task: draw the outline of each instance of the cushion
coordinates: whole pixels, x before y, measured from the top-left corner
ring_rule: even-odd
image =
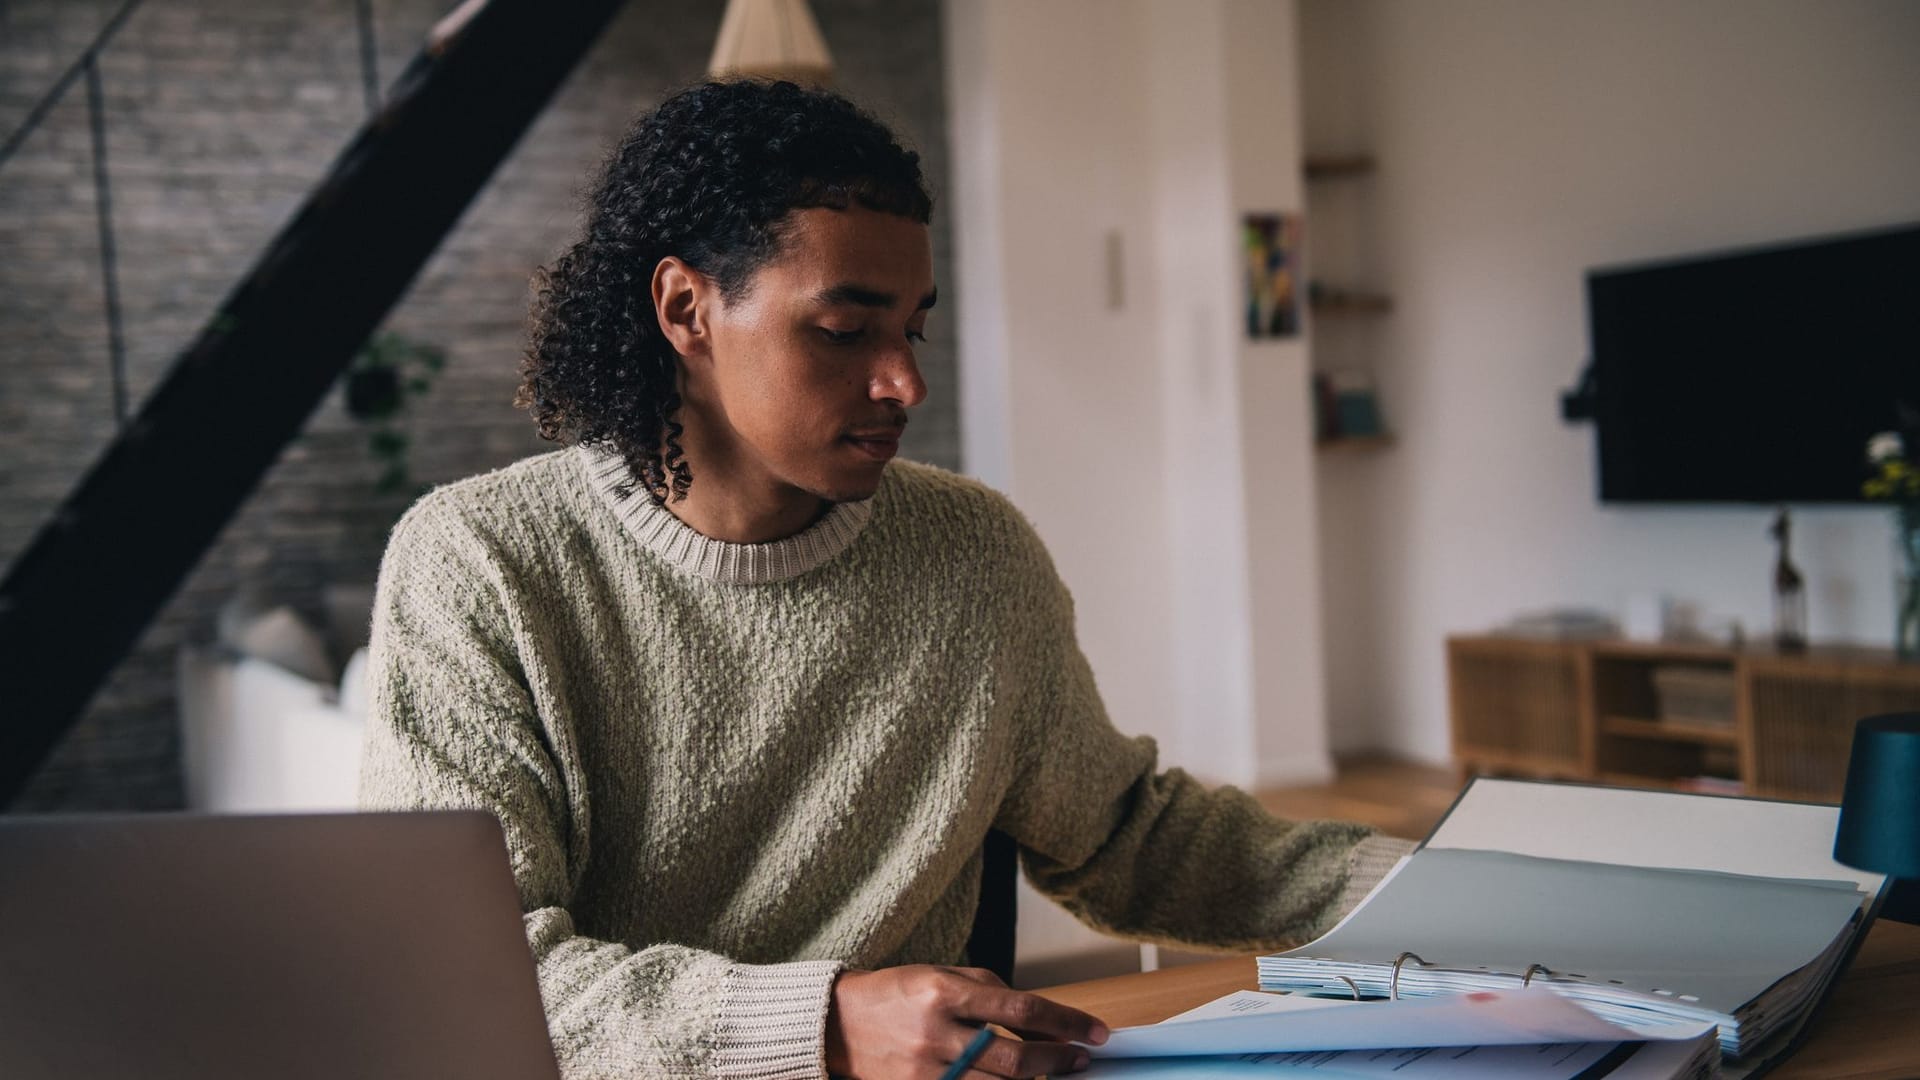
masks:
[[[309,680],[330,686],[336,681],[336,673],[323,636],[289,607],[281,605],[263,609],[257,597],[243,592],[221,610],[217,619],[217,634],[220,644],[234,652],[266,661]]]
[[[345,666],[340,682],[338,704],[343,711],[351,715],[364,717],[368,713],[370,694],[370,685],[368,677],[368,648],[362,647],[354,652]]]

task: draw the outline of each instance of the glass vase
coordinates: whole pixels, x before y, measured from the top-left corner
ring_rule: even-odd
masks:
[[[1920,502],[1901,504],[1896,510],[1895,595],[1895,651],[1901,661],[1920,662]]]

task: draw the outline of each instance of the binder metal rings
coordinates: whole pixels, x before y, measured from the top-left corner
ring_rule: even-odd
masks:
[[[1392,965],[1389,987],[1389,1000],[1396,1000],[1400,998],[1398,988],[1403,965],[1410,960],[1423,968],[1436,968],[1413,952],[1409,951],[1400,953]],[[1550,978],[1554,975],[1553,971],[1545,965],[1534,963],[1529,965],[1523,973],[1515,977],[1520,978],[1522,988],[1529,988],[1533,977],[1537,974]],[[1354,987],[1357,1000],[1359,991],[1351,980],[1342,977],[1342,981],[1347,982],[1350,987]],[[1457,971],[1463,974],[1475,974],[1479,973],[1462,969],[1436,969]]]
[[[1389,995],[1389,1000],[1399,1000],[1398,988],[1402,967],[1409,958],[1424,968],[1433,966],[1412,952],[1408,951],[1400,953],[1393,964],[1390,980]]]

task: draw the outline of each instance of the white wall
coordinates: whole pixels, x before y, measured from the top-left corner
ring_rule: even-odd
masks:
[[[963,439],[968,468],[1008,493],[1033,521],[1076,599],[1079,637],[1116,727],[1158,739],[1164,765],[1181,765],[1209,780],[1253,785],[1329,774],[1318,628],[1318,563],[1304,344],[1242,344],[1237,221],[1242,210],[1298,210],[1298,97],[1293,0],[954,0],[946,8],[953,161]],[[1022,903],[1022,957],[1084,947],[1094,941],[1049,906]],[[1115,306],[1108,255],[1116,239],[1122,256],[1121,302]]]
[[[1163,671],[1171,595],[1162,580],[1169,560],[1160,459],[1165,451],[1156,390],[1159,372],[1141,232],[1152,215],[1149,176],[1116,164],[1142,156],[1138,118],[1145,105],[1138,72],[1145,63],[1144,40],[1132,9],[1094,19],[1083,2],[1036,5],[969,3],[948,5],[957,158],[962,159],[950,205],[956,220],[962,379],[971,421],[962,424],[967,469],[1012,496],[1043,536],[1076,602],[1082,641],[1116,724],[1126,731],[1173,738],[1171,692]],[[1120,311],[1107,308],[1105,255],[1108,231],[1120,231],[1130,259],[1130,302]],[[1094,66],[1061,61],[1062,48],[1100,61]]]
[[[1244,780],[1262,787],[1328,779],[1332,776],[1320,618],[1322,600],[1308,339],[1250,342],[1236,334],[1242,501],[1245,506],[1254,721],[1252,770]],[[1298,211],[1303,207],[1303,157],[1296,5],[1290,0],[1227,0],[1223,72],[1227,98],[1227,143],[1221,148],[1231,170],[1230,221],[1249,210]],[[1239,304],[1242,285],[1238,263],[1231,273],[1213,286]],[[1163,199],[1177,204],[1188,197],[1182,184],[1162,187]],[[1194,6],[1167,0],[1160,9],[1189,19]]]
[[[1576,378],[1586,352],[1582,275],[1587,267],[1920,219],[1920,5],[1904,1],[1628,0],[1603,4],[1525,0],[1302,0],[1309,145],[1372,150],[1381,170],[1340,205],[1367,214],[1347,256],[1395,293],[1399,306],[1369,342],[1397,447],[1368,457],[1328,456],[1320,463],[1321,537],[1327,556],[1328,681],[1336,747],[1376,746],[1435,761],[1447,754],[1443,636],[1487,628],[1523,609],[1578,603],[1617,610],[1629,593],[1666,592],[1763,633],[1770,623],[1769,508],[1619,509],[1596,503],[1592,428],[1559,422],[1556,395]],[[1797,513],[1796,557],[1808,579],[1813,636],[1887,643],[1892,628],[1890,525],[1883,511],[1827,508]]]

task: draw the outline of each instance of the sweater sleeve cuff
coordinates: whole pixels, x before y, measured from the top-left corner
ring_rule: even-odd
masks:
[[[817,1080],[825,1075],[825,1024],[833,982],[842,969],[836,961],[804,961],[769,965],[734,965],[727,974],[718,1024],[714,1075],[732,1080]]]
[[[1400,859],[1412,853],[1417,847],[1416,842],[1375,834],[1364,839],[1356,846],[1349,857],[1347,882],[1340,903],[1340,911],[1343,916],[1357,906],[1379,883]]]

